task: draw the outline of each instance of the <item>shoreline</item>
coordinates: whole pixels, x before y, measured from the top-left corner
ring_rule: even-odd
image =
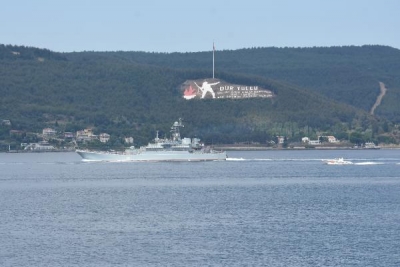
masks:
[[[400,149],[400,145],[382,146],[375,148],[364,148],[344,147],[346,146],[340,147],[327,147],[329,146],[321,147],[311,147],[297,146],[285,148],[279,147],[255,146],[245,146],[223,145],[215,145],[211,146],[216,150],[231,151],[270,151],[274,150],[278,151],[283,150],[315,150],[395,150]],[[0,151],[0,153],[8,153],[12,154],[23,153],[49,153],[72,152],[76,152],[75,149],[56,149],[54,150],[39,150],[35,151],[29,150],[18,150],[4,151]]]
[[[51,153],[68,152],[75,152],[75,149],[53,149],[51,150],[14,150],[0,151],[0,153],[6,153],[15,154],[24,153],[22,154],[31,153]]]
[[[286,148],[278,147],[274,147],[252,146],[231,146],[218,145],[212,147],[217,150],[234,151],[257,151],[278,150],[389,150],[400,149],[400,146],[385,146],[377,148],[365,148],[343,147],[314,147],[310,148],[304,147],[290,147]]]

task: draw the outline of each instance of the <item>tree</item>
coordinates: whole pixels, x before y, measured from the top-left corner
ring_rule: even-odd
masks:
[[[365,141],[364,137],[361,133],[357,132],[354,132],[350,134],[350,142],[354,144],[361,145],[365,143]]]

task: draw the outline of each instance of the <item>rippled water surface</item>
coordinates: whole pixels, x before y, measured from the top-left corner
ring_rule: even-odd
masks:
[[[229,158],[227,162],[163,162],[141,163],[125,162],[92,163],[82,162],[76,153],[0,154],[0,266],[400,266],[400,150],[345,150],[341,151],[244,151],[228,152]],[[355,164],[342,166],[325,165],[321,160],[342,157]]]

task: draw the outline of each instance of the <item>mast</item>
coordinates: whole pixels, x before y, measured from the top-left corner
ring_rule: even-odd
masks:
[[[180,141],[181,139],[180,134],[179,127],[184,127],[183,123],[182,125],[182,120],[180,117],[177,123],[177,121],[175,122],[174,123],[171,128],[172,137],[173,141]]]
[[[215,50],[215,46],[213,41],[213,78],[214,80],[214,75],[215,63],[214,65],[215,59],[215,55],[214,57]]]

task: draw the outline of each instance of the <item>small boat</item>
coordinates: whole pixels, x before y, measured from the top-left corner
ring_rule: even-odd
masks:
[[[344,160],[343,158],[337,158],[333,159],[325,160],[325,163],[329,165],[348,165],[353,164],[353,162]]]
[[[374,144],[376,143],[370,142],[366,142],[363,148],[366,149],[380,149],[380,147],[376,145]]]

